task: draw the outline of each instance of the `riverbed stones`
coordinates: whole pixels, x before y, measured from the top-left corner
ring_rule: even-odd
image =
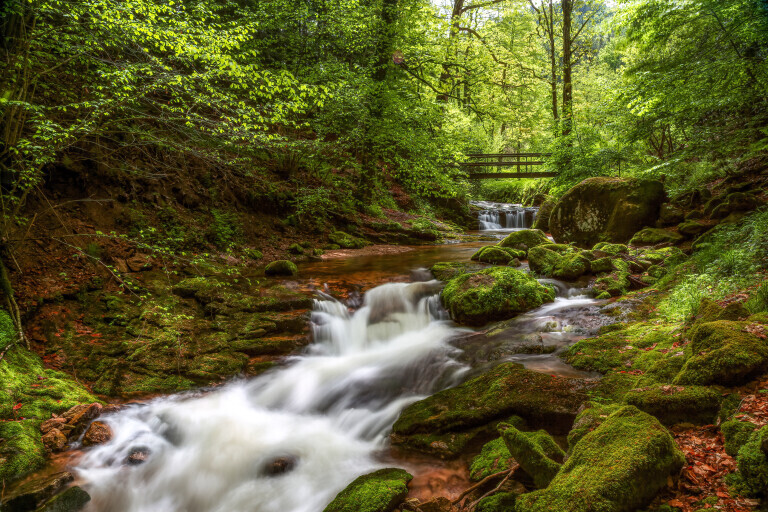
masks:
[[[667,483],[669,477],[677,473],[685,462],[685,458],[678,448],[670,433],[652,416],[632,406],[624,406],[614,412],[596,428],[582,437],[575,445],[567,460],[546,488],[522,495],[518,498],[515,510],[521,512],[547,512],[555,510],[565,512],[581,512],[585,511],[618,512],[636,510],[647,504]]]
[[[474,433],[476,429],[490,425],[494,427],[500,420],[513,415],[520,416],[531,428],[544,428],[555,434],[564,434],[569,430],[580,406],[587,399],[588,381],[544,374],[527,370],[521,365],[513,363],[502,363],[486,373],[470,380],[459,386],[445,390],[413,404],[405,409],[393,426],[392,441],[395,446],[428,453],[440,452],[441,448],[438,443],[447,436],[458,436]]]
[[[618,243],[627,243],[634,233],[645,226],[654,225],[658,217],[660,207],[665,197],[663,184],[658,181],[623,178],[596,177],[587,179],[578,184],[563,195],[555,206],[549,218],[549,226],[552,235],[557,242],[572,242],[582,247],[591,247],[598,242],[603,241]]]
[[[266,276],[294,276],[298,274],[298,267],[292,262],[288,260],[277,260],[270,263],[266,266],[264,271]]]
[[[507,265],[513,258],[513,256],[503,249],[495,246],[487,246],[480,249],[474,254],[472,256],[470,260],[499,265]]]
[[[85,505],[92,499],[88,493],[78,486],[72,486],[49,500],[34,512],[77,512],[84,509]]]
[[[544,303],[554,301],[555,291],[541,284],[530,274],[507,267],[496,267],[469,274],[464,274],[451,279],[446,285],[441,295],[442,301],[454,320],[462,324],[479,326],[495,320],[502,320],[538,307]]]
[[[1,510],[10,512],[15,511],[30,511],[36,509],[40,503],[44,502],[50,498],[66,485],[74,479],[73,475],[68,472],[59,472],[53,474],[34,478],[17,487],[3,497]]]
[[[385,468],[357,478],[335,497],[331,503],[325,508],[323,512],[391,512],[404,500],[408,493],[407,485],[413,477],[407,471],[397,468]]]
[[[527,252],[530,248],[545,244],[551,243],[544,232],[538,229],[527,229],[523,230],[517,231],[511,233],[498,243],[498,246],[508,248]]]
[[[99,421],[94,421],[88,428],[85,433],[82,442],[83,446],[89,446],[103,444],[112,439],[113,433],[110,427],[106,423]]]

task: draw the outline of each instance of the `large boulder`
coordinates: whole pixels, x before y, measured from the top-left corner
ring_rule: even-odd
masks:
[[[546,232],[549,231],[549,218],[558,200],[548,195],[537,212],[533,228],[539,230]]]
[[[715,388],[695,386],[656,385],[631,390],[625,395],[624,400],[628,405],[633,405],[657,418],[666,425],[671,425],[684,422],[688,423],[709,424],[713,422],[719,412],[722,396]]]
[[[551,242],[543,231],[536,229],[528,229],[517,231],[511,233],[498,243],[498,246],[527,252],[530,248],[545,244],[549,244]]]
[[[550,288],[542,285],[530,274],[507,267],[494,267],[470,274],[459,275],[448,282],[441,296],[444,305],[456,322],[468,325],[479,326],[494,320],[502,320],[538,307],[544,303],[554,301],[555,292]]]
[[[516,504],[515,512],[586,512],[628,512],[639,509],[650,501],[667,483],[669,477],[677,473],[686,461],[669,432],[654,417],[631,406],[625,406],[615,411],[596,428],[582,437],[575,445],[566,462],[545,489],[525,494],[519,497]]]
[[[323,512],[391,512],[404,500],[408,492],[407,484],[413,477],[403,469],[393,468],[385,468],[357,478],[335,497],[333,501],[325,508]]]
[[[549,226],[552,236],[559,242],[573,242],[582,247],[592,247],[596,242],[605,241],[620,243],[627,243],[635,232],[645,226],[654,225],[658,217],[660,205],[664,202],[665,196],[663,184],[657,181],[617,178],[598,177],[584,180],[563,195],[554,208],[549,219]]]
[[[570,280],[574,280],[590,271],[591,266],[590,261],[585,254],[568,246],[564,246],[557,244],[548,244],[535,247],[530,250],[528,256],[531,270],[539,274],[559,279]]]
[[[580,406],[587,400],[587,384],[584,380],[559,377],[527,370],[521,365],[513,363],[503,363],[484,374],[468,381],[459,386],[442,391],[407,407],[394,424],[391,438],[394,445],[426,453],[440,453],[449,448],[441,445],[456,438],[466,442],[465,437],[479,435],[478,429],[491,425],[490,432],[483,432],[492,435],[497,423],[511,416],[518,416],[533,428],[544,428],[556,434],[564,434],[569,430]]]
[[[537,487],[546,487],[559,471],[561,464],[555,458],[563,459],[565,454],[548,434],[530,433],[521,432],[513,426],[506,424],[499,425],[499,431],[510,454],[520,466],[533,480]]]
[[[685,237],[676,232],[658,228],[645,228],[634,234],[629,243],[630,245],[638,247],[643,246],[650,246],[662,244],[675,244],[682,241]]]

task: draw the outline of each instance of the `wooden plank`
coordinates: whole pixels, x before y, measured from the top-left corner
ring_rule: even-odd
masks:
[[[547,157],[552,156],[552,153],[511,153],[489,154],[480,154],[474,153],[465,155],[469,158],[507,158],[530,157]]]
[[[497,161],[495,162],[466,162],[458,164],[461,167],[497,167],[520,166],[524,166],[528,165],[532,166],[537,165],[542,165],[546,163],[543,161]]]
[[[559,176],[554,172],[517,172],[515,173],[469,173],[468,178],[473,180],[478,179],[497,179],[520,178],[546,178]]]

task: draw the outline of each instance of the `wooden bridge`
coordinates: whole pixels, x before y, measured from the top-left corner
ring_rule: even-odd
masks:
[[[467,171],[469,179],[490,179],[513,178],[544,178],[557,176],[556,172],[532,171],[533,167],[540,166],[545,163],[545,158],[550,157],[552,153],[515,153],[481,154],[466,154],[469,161],[457,164],[463,169]],[[483,172],[483,170],[492,167],[500,168],[505,167],[516,167],[515,172]]]

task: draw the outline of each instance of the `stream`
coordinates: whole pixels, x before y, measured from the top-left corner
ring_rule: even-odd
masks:
[[[562,362],[557,354],[576,340],[591,334],[609,320],[599,312],[601,303],[588,297],[578,282],[569,284],[548,280],[559,292],[556,301],[519,317],[475,331],[458,326],[449,319],[439,302],[440,282],[432,280],[427,268],[437,261],[464,261],[487,241],[412,248],[402,253],[322,261],[301,265],[300,276],[312,276],[295,286],[312,286],[318,290],[311,316],[313,342],[302,354],[288,358],[283,366],[255,378],[231,382],[218,388],[160,398],[126,407],[102,418],[115,433],[111,442],[85,450],[75,470],[92,499],[86,510],[93,512],[216,512],[220,511],[319,512],[353,479],[379,467],[402,466],[418,475],[420,468],[392,456],[387,436],[400,411],[411,403],[464,380],[502,361],[517,361],[534,370],[571,376],[585,376]],[[336,288],[351,287],[353,282],[358,287],[341,301],[326,293]],[[129,463],[137,453],[147,460],[141,464]]]

